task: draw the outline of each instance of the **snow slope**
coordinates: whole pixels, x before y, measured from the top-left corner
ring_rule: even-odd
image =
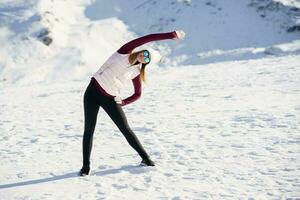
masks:
[[[288,25],[300,15],[297,7],[297,3],[279,6],[276,10],[270,10],[268,4],[269,0],[260,1],[248,0],[242,1],[238,0],[222,1],[213,0],[199,1],[181,1],[177,0],[155,1],[132,0],[130,4],[126,1],[116,0],[105,1],[95,0],[79,0],[75,1],[69,0],[62,1],[58,0],[30,0],[26,1],[18,0],[2,0],[0,6],[0,40],[2,48],[0,50],[0,87],[15,84],[33,84],[39,82],[48,82],[67,80],[81,80],[90,75],[102,64],[109,55],[127,41],[136,37],[154,32],[171,31],[175,29],[183,29],[188,33],[184,43],[168,41],[158,43],[153,46],[159,49],[166,58],[163,66],[175,66],[183,64],[201,64],[234,60],[261,58],[271,55],[282,56],[282,55],[299,54],[300,48],[299,32],[287,32]],[[265,11],[266,18],[259,16]],[[298,2],[289,0],[281,2]],[[289,47],[292,42],[293,48]]]
[[[2,29],[5,30],[3,34],[7,37],[6,42],[1,50],[4,56],[1,57],[0,63],[2,85],[19,84],[33,84],[39,82],[50,82],[83,78],[95,70],[95,66],[99,66],[121,43],[126,41],[130,35],[127,30],[126,26],[118,19],[112,19],[91,23],[84,18],[83,10],[88,2],[82,1],[42,1],[33,1],[34,6],[18,0],[1,3],[5,14],[1,18],[8,19],[3,21]],[[31,25],[25,30],[19,30],[9,25],[17,23],[23,24],[28,22]],[[18,11],[11,11],[12,2],[22,5]],[[52,38],[52,43],[48,46],[41,42],[46,38]],[[117,39],[108,40],[107,37],[111,34],[119,35]],[[35,20],[31,20],[32,16],[35,16]],[[26,15],[23,13],[30,13]]]
[[[300,81],[300,40],[298,31],[287,31],[299,25],[299,1],[295,0],[208,0],[204,1],[184,0],[145,1],[141,0],[122,1],[118,0],[0,0],[0,172],[0,200],[23,199],[167,199],[175,200],[188,199],[300,199],[300,151],[299,147]],[[92,74],[97,70],[107,57],[128,40],[148,33],[170,31],[183,28],[188,33],[185,41],[165,41],[148,45],[161,51],[166,57],[164,65],[148,67],[148,83],[143,85],[143,97],[134,104],[124,107],[129,123],[157,165],[153,168],[143,168],[138,166],[140,159],[105,113],[100,109],[94,140],[92,159],[92,176],[76,177],[81,165],[81,147],[83,128],[83,94]],[[125,89],[122,98],[133,92],[130,83]]]
[[[179,27],[187,31],[188,35],[183,45],[170,42],[167,43],[170,49],[166,47],[162,48],[167,53],[172,50],[172,57],[175,57],[175,63],[170,61],[166,64],[178,65],[178,62],[182,64],[190,64],[209,63],[218,61],[242,59],[258,57],[263,57],[266,50],[271,47],[279,44],[289,42],[299,38],[299,33],[293,33],[287,34],[286,31],[289,20],[295,16],[300,17],[300,11],[287,16],[283,10],[288,6],[283,6],[279,8],[268,12],[272,16],[265,20],[260,16],[260,11],[269,9],[267,8],[256,10],[257,7],[266,6],[271,0],[267,2],[257,1],[259,2],[234,0],[228,1],[206,0],[208,1],[177,1],[171,0],[159,1],[151,0],[147,1],[133,0],[129,7],[127,1],[117,0],[110,0],[108,5],[106,1],[96,0],[93,4],[89,5],[85,11],[87,17],[93,20],[107,19],[113,16],[117,16],[127,24],[131,30],[140,35],[146,34],[150,32],[157,32],[173,30]],[[141,17],[144,15],[148,17]]]
[[[28,86],[9,87],[1,90],[0,95],[5,97],[1,102],[0,128],[1,132],[0,149],[1,160],[0,199],[6,200],[13,199],[295,199],[300,197],[299,188],[300,181],[299,144],[300,85],[299,55],[284,57],[193,66],[167,69],[151,73],[141,100],[124,108],[131,126],[158,166],[151,168],[139,168],[140,157],[131,149],[122,135],[104,112],[100,109],[94,140],[94,146],[92,154],[92,176],[76,177],[78,170],[81,166],[81,148],[83,125],[83,109],[82,100],[87,81],[76,81]]]

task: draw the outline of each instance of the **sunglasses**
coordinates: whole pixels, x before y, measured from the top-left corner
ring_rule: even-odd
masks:
[[[144,61],[147,63],[151,62],[150,61],[150,56],[149,51],[145,50],[143,53],[144,57]]]

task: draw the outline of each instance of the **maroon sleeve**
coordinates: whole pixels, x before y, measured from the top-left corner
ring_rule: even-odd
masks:
[[[127,54],[129,53],[135,48],[149,42],[168,39],[173,39],[177,36],[175,31],[172,32],[164,33],[162,33],[150,34],[133,40],[127,43],[120,48],[117,52],[121,54]]]
[[[140,75],[139,75],[133,79],[132,80],[134,87],[134,94],[131,96],[123,100],[122,99],[122,104],[120,105],[124,106],[129,104],[135,101],[141,97],[142,89],[142,87]]]

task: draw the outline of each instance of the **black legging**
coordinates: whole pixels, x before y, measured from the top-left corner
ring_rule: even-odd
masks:
[[[129,126],[125,115],[121,106],[114,101],[114,99],[104,95],[99,91],[97,89],[91,81],[85,92],[84,97],[84,109],[85,123],[83,141],[83,166],[90,166],[90,157],[92,148],[93,140],[93,135],[97,119],[97,116],[100,105],[110,117],[124,135],[128,142],[138,153],[142,159],[149,159],[149,157],[136,136]]]

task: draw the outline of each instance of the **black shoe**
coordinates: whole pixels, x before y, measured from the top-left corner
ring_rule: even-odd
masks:
[[[83,166],[79,173],[79,176],[85,176],[89,174],[90,168],[89,166]]]
[[[149,159],[145,160],[147,159],[143,159],[140,164],[140,166],[155,166],[155,163],[151,160]]]

